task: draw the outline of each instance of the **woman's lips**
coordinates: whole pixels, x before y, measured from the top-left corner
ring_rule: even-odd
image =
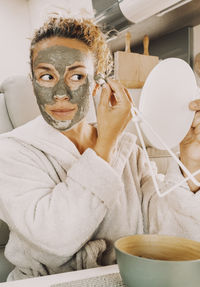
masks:
[[[65,108],[63,109],[55,109],[51,110],[51,114],[52,113],[55,115],[64,117],[62,116],[68,116],[72,114],[75,110],[75,108],[69,108],[71,109]]]

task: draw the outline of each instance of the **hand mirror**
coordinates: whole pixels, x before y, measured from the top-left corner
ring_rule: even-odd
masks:
[[[170,58],[160,62],[150,73],[146,81],[142,90],[139,106],[139,112],[146,121],[165,143],[170,148],[176,147],[184,138],[189,130],[194,117],[194,112],[189,109],[189,103],[197,97],[197,92],[198,90],[194,73],[188,64],[183,60],[175,58]],[[151,146],[161,150],[166,149],[159,140],[155,136],[150,128],[142,121],[140,125],[145,135]]]

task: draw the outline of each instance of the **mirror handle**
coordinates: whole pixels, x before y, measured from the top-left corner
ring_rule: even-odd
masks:
[[[129,32],[127,32],[125,36],[125,52],[130,53],[131,53],[130,45],[131,39],[131,33]]]
[[[144,54],[145,55],[149,55],[149,37],[146,35],[145,35],[143,40]]]

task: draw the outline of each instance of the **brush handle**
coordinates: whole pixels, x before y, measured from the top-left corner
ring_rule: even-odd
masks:
[[[144,54],[145,55],[149,55],[149,37],[146,35],[145,35],[143,40]]]
[[[131,53],[130,45],[131,39],[131,33],[129,32],[127,32],[125,36],[125,52],[130,53]]]

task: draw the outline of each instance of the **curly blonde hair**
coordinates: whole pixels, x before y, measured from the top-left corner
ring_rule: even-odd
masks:
[[[34,48],[37,43],[44,39],[47,39],[53,37],[58,37],[76,39],[81,41],[87,45],[90,49],[94,55],[96,60],[96,74],[101,74],[104,76],[108,76],[112,72],[113,66],[113,61],[111,53],[107,45],[105,35],[101,31],[99,27],[95,25],[93,21],[89,19],[81,19],[65,18],[61,17],[57,18],[53,17],[46,21],[43,26],[36,31],[33,38],[31,42],[30,56],[31,66],[31,70],[33,65],[32,61]]]

